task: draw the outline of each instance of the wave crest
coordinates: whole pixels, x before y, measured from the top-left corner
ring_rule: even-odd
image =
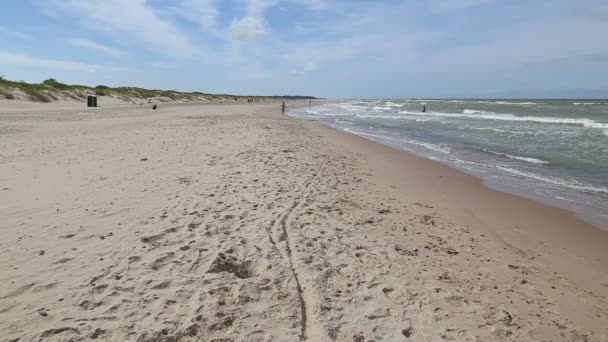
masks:
[[[449,113],[433,112],[421,113],[409,111],[400,111],[401,114],[434,116],[438,117],[457,118],[465,118],[482,119],[500,121],[526,122],[551,124],[574,125],[581,126],[587,128],[594,128],[608,130],[608,123],[600,122],[586,118],[567,118],[547,117],[525,116],[518,116],[511,114],[500,114],[489,112],[470,110],[465,109],[463,113]]]
[[[523,171],[506,167],[496,166],[500,170],[521,176],[533,179],[554,185],[563,186],[571,189],[588,192],[592,192],[608,194],[608,188],[601,186],[596,186],[589,184],[579,182],[574,180],[570,181],[561,178],[541,176],[536,174]]]
[[[499,156],[507,157],[508,158],[527,162],[535,164],[550,164],[550,162],[535,158],[518,156],[509,154],[508,153],[498,152],[486,149],[482,149],[482,151],[491,154]]]

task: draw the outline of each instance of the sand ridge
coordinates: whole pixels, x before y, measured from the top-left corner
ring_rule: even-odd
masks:
[[[68,110],[49,116],[26,114],[1,117],[3,126],[20,130],[1,135],[0,175],[1,257],[0,336],[8,341],[90,341],[444,341],[520,341],[524,340],[603,341],[608,335],[608,328],[603,323],[608,311],[606,292],[587,292],[566,276],[555,272],[530,254],[482,227],[465,224],[439,206],[379,179],[368,156],[323,127],[281,116],[278,103],[259,104],[185,105],[162,106],[156,113],[147,108],[103,108],[92,111]]]

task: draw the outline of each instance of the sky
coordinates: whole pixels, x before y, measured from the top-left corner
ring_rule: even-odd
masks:
[[[429,97],[608,98],[608,0],[252,0],[3,0],[0,15],[0,74],[9,79],[37,82],[50,78],[72,84],[126,86],[248,95],[310,95],[328,98],[366,98]]]

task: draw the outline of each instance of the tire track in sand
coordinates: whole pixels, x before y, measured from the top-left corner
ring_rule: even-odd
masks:
[[[293,242],[290,237],[288,228],[287,228],[291,215],[304,201],[313,182],[323,171],[328,159],[326,156],[314,174],[302,187],[298,196],[291,205],[284,213],[280,215],[278,220],[274,222],[275,230],[280,230],[285,239],[285,253],[296,284],[301,311],[301,325],[300,340],[303,341],[314,335],[316,341],[321,341],[320,337],[323,336],[322,329],[311,329],[309,322],[314,315],[313,308],[310,304],[313,299],[313,295],[309,288],[302,286],[302,271],[296,267],[293,259],[292,246]]]

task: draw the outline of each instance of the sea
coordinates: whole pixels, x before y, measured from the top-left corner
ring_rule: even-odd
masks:
[[[603,229],[608,229],[608,100],[565,100],[461,99],[371,99],[367,100],[351,100],[291,110],[288,114],[301,118],[319,121],[336,129],[347,132],[448,165],[480,178],[484,184],[494,189],[526,197],[575,212],[579,217]],[[421,112],[424,105],[427,112]]]

